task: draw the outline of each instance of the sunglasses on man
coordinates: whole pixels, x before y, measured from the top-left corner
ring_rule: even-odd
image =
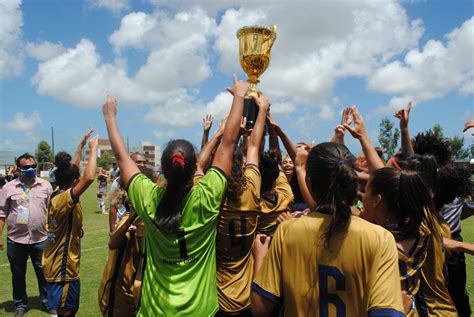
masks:
[[[33,165],[28,165],[20,166],[19,168],[23,170],[26,170],[32,168],[36,169],[37,165],[35,164],[31,164]]]

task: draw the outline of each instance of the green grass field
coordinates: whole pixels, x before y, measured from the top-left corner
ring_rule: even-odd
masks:
[[[99,282],[101,278],[107,255],[108,229],[108,217],[100,215],[96,195],[96,185],[93,185],[84,195],[81,200],[84,213],[84,229],[85,233],[82,243],[81,274],[81,293],[80,308],[77,316],[101,316],[97,301],[97,291]],[[0,252],[0,274],[1,278],[0,291],[0,316],[12,316],[13,310],[11,276],[8,260],[5,251]],[[29,316],[46,316],[50,315],[43,311],[39,302],[39,295],[36,278],[31,263],[29,263],[27,273],[27,289],[30,299],[29,303],[30,309],[26,315]],[[474,307],[474,256],[467,256],[467,265],[468,277],[467,286],[468,290],[471,295],[471,306]],[[463,221],[463,236],[466,242],[474,243],[474,217]],[[2,238],[6,241],[6,231]]]

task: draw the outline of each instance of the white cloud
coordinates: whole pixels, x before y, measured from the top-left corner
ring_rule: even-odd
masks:
[[[410,21],[404,9],[395,1],[353,1],[311,1],[273,3],[270,7],[267,3],[243,2],[240,8],[227,10],[217,28],[214,48],[219,55],[221,71],[235,71],[238,66],[238,43],[234,32],[244,24],[277,25],[277,39],[273,48],[270,66],[262,78],[261,89],[274,99],[290,98],[291,103],[321,108],[325,104],[331,103],[335,83],[340,79],[349,76],[368,76],[372,70],[407,50],[416,46],[424,30],[420,20]]]
[[[395,101],[399,98],[407,99],[407,96],[411,96],[418,102],[430,100],[443,96],[452,91],[457,90],[464,94],[472,94],[474,90],[474,43],[473,39],[474,33],[474,16],[445,36],[447,44],[434,40],[429,40],[422,49],[412,49],[406,55],[403,61],[394,61],[377,69],[368,81],[369,89],[379,92],[402,95],[404,97],[395,97]]]
[[[89,40],[83,39],[73,48],[54,58],[39,64],[38,71],[32,79],[33,84],[40,94],[53,96],[63,101],[82,107],[97,107],[101,105],[106,94],[112,94],[122,103],[146,104],[151,105],[165,102],[169,99],[184,96],[189,99],[188,90],[210,76],[211,72],[207,50],[210,31],[214,21],[206,17],[203,11],[196,10],[188,13],[182,12],[170,17],[164,14],[150,15],[142,13],[131,13],[123,18],[120,29],[112,34],[109,40],[119,54],[114,63],[103,63],[93,43]],[[133,76],[128,75],[126,56],[121,56],[121,51],[127,48],[145,48],[150,51],[147,60]]]
[[[212,114],[215,119],[215,122],[218,122],[228,114],[231,108],[232,101],[232,97],[228,92],[223,92],[219,94],[211,101],[206,104],[200,102],[189,96],[182,96],[171,99],[162,105],[152,107],[150,111],[145,116],[145,121],[155,123],[158,125],[181,127],[188,127],[202,122],[202,118],[207,114]]]
[[[36,43],[28,42],[25,46],[25,51],[27,55],[35,59],[43,62],[56,57],[59,55],[63,54],[66,50],[61,43],[52,43],[48,41],[42,41],[44,42]]]
[[[0,123],[0,127],[6,129],[10,131],[17,132],[30,133],[38,127],[41,123],[41,119],[39,113],[34,111],[29,118],[22,112],[15,113],[12,119],[4,123]]]
[[[22,1],[19,0],[0,1],[0,17],[1,15],[0,24],[0,80],[3,79],[19,75],[23,69],[23,59],[24,55],[22,49],[22,30],[23,22],[22,13],[20,7]]]
[[[164,131],[154,130],[153,133],[156,139],[160,141],[160,142],[164,142],[168,141],[176,135],[175,131],[169,130]]]
[[[107,93],[115,95],[120,103],[152,106],[146,120],[170,126],[188,126],[198,123],[206,112],[219,117],[227,114],[232,98],[223,92],[209,102],[200,100],[200,85],[213,76],[213,67],[226,74],[241,72],[238,55],[237,28],[251,24],[267,25],[275,23],[277,27],[277,39],[273,48],[271,63],[258,86],[271,99],[273,113],[289,113],[296,109],[311,112],[317,120],[332,120],[338,103],[334,101],[334,87],[339,80],[349,77],[367,78],[370,89],[396,95],[391,103],[396,104],[411,96],[417,101],[438,97],[454,89],[469,95],[474,89],[474,69],[467,53],[472,52],[472,21],[446,35],[448,45],[434,40],[429,41],[420,53],[417,48],[424,29],[420,19],[410,20],[404,8],[396,0],[376,1],[369,0],[349,1],[316,1],[276,2],[268,0],[257,2],[244,1],[194,0],[183,2],[164,0],[149,0],[157,7],[153,13],[132,12],[121,18],[120,27],[111,34],[108,39],[114,50],[114,62],[103,62],[93,42],[85,39],[58,55],[39,64],[37,74],[31,79],[38,92],[81,107],[100,107]],[[134,73],[129,72],[128,61],[130,50],[141,50],[147,57]],[[445,78],[450,88],[439,89],[440,78],[448,74],[454,78]]]
[[[101,9],[105,9],[110,11],[115,14],[120,12],[123,11],[129,10],[130,5],[130,1],[128,0],[88,0],[89,4],[92,8]]]

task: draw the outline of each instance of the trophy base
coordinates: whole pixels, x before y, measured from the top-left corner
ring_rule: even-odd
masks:
[[[252,97],[248,98],[246,97],[244,100],[244,105],[243,116],[247,119],[246,124],[246,129],[253,129],[258,113],[259,109],[255,101]]]

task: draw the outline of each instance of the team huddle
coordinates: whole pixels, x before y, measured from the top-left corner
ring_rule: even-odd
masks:
[[[109,195],[111,227],[108,257],[98,292],[99,307],[105,316],[470,316],[469,298],[465,290],[466,272],[464,253],[474,254],[474,246],[461,240],[461,220],[474,213],[468,172],[453,166],[446,142],[429,133],[421,133],[411,140],[408,127],[411,104],[394,114],[400,121],[402,146],[396,155],[385,162],[379,150],[372,145],[357,107],[346,108],[330,142],[315,144],[293,143],[271,115],[269,101],[263,93],[253,96],[259,110],[254,124],[249,130],[243,117],[244,99],[250,85],[234,77],[234,86],[228,90],[234,96],[230,112],[221,122],[215,134],[209,139],[212,117],[206,115],[200,152],[188,141],[180,139],[170,141],[162,153],[161,176],[146,168],[143,156],[138,153],[129,154],[117,126],[117,101],[110,95],[102,108],[111,146],[119,168],[119,174]],[[89,142],[90,156],[81,178],[79,170],[79,156],[93,131],[89,131],[81,141],[74,157],[62,151],[56,155],[55,187],[47,204],[47,235],[42,256],[43,275],[45,280],[44,303],[53,316],[74,316],[79,309],[81,240],[83,215],[79,198],[96,179],[98,139],[94,136]],[[10,204],[21,203],[34,184],[9,182],[0,193],[0,220],[7,220],[8,230],[28,223],[28,205],[12,209]],[[355,157],[344,144],[346,132],[359,141],[363,154]],[[23,175],[34,157],[19,157],[18,165]],[[280,141],[284,146],[287,154],[281,154]],[[474,126],[471,120],[466,125],[466,130]],[[7,186],[18,188],[16,193]]]

